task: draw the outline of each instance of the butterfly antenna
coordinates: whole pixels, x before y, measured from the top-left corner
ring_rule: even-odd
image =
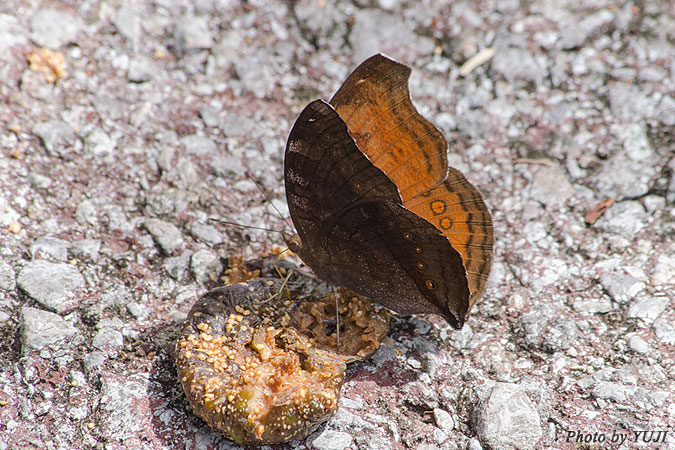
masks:
[[[284,236],[288,234],[283,231],[275,230],[262,227],[241,224],[239,223],[213,218],[209,218],[210,221],[217,222],[222,224],[231,225],[237,226],[243,228],[253,229],[270,232],[279,233]]]
[[[268,196],[260,182],[253,177],[251,173],[247,171],[246,176],[255,184],[257,188],[266,200],[273,208],[277,213],[280,219],[286,222],[288,219],[284,217],[280,211],[271,200]]]

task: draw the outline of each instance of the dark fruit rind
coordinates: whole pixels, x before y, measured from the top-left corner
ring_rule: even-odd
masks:
[[[279,278],[267,278],[226,286],[208,292],[195,303],[186,322],[183,326],[176,347],[176,364],[188,401],[197,415],[214,429],[239,444],[250,445],[274,444],[304,438],[336,412],[347,363],[370,356],[388,331],[388,313],[382,308],[344,290],[338,295],[341,327],[339,349],[336,349],[334,297],[326,291],[321,291],[307,282],[289,281],[286,285]]]

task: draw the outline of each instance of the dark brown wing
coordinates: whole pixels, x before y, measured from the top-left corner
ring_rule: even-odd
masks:
[[[469,305],[469,292],[461,256],[432,224],[403,207],[396,186],[360,152],[342,120],[331,106],[320,99],[308,104],[297,120],[289,137],[285,159],[285,182],[290,214],[302,242],[299,254],[318,276],[333,284],[344,285],[402,314],[435,313],[443,315],[456,328],[463,324]]]

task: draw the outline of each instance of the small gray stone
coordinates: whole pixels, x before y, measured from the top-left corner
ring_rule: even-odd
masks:
[[[471,438],[467,446],[467,450],[483,450],[483,448],[479,440],[475,438]]]
[[[216,228],[207,224],[203,224],[196,222],[191,226],[191,233],[197,238],[211,246],[215,246],[222,243],[223,241],[222,235],[220,233]]]
[[[112,328],[106,327],[99,330],[92,340],[92,346],[99,350],[107,352],[115,352],[123,347],[123,337],[121,332]]]
[[[22,352],[24,355],[34,350],[39,350],[46,346],[55,344],[78,333],[78,330],[67,322],[57,314],[30,307],[25,306],[21,308],[22,318],[22,330],[21,334],[22,342]]]
[[[633,123],[634,123],[653,116],[655,107],[651,99],[637,86],[624,83],[612,83],[609,87],[609,99],[611,111],[618,120]]]
[[[0,261],[0,289],[7,290],[13,290],[15,286],[16,282],[16,275],[14,269],[7,263],[3,261]]]
[[[530,189],[532,198],[542,203],[548,207],[557,207],[563,204],[571,198],[574,194],[574,189],[569,180],[569,175],[562,169],[558,167],[547,167],[545,166],[538,169],[536,173]]]
[[[656,116],[658,120],[662,122],[665,126],[671,127],[675,126],[675,98],[669,95],[664,95],[657,107],[657,111]]]
[[[78,205],[75,212],[75,218],[80,224],[84,225],[86,224],[97,225],[98,221],[98,209],[96,205],[91,199],[86,199],[81,202]]]
[[[60,313],[75,307],[77,301],[74,297],[74,291],[83,288],[85,284],[84,279],[78,270],[70,264],[60,263],[53,263],[41,260],[37,260],[29,263],[21,270],[17,279],[17,285],[32,298],[50,310]]]
[[[647,193],[649,189],[651,181],[656,174],[656,169],[652,163],[648,160],[637,161],[630,159],[626,152],[619,152],[603,162],[599,170],[591,176],[590,181],[600,195],[610,197],[635,197],[643,195]],[[619,205],[614,205],[609,211],[613,208]]]
[[[127,79],[132,82],[140,83],[149,81],[154,78],[159,69],[151,59],[141,56],[137,56],[130,60],[127,75]]]
[[[44,9],[38,9],[38,11],[31,20],[31,39],[40,46],[55,49],[63,45],[74,41],[82,26],[81,20],[77,17],[60,10],[46,8]]]
[[[352,29],[349,38],[353,51],[352,59],[356,62],[360,62],[378,52],[393,54],[400,58],[411,60],[421,56],[428,56],[433,52],[434,44],[429,38],[417,35],[400,17],[377,9],[360,9],[355,11]]]
[[[622,274],[608,273],[600,276],[600,282],[602,286],[612,298],[612,299],[618,303],[625,303],[632,299],[645,288],[645,284],[639,280],[631,276]]]
[[[100,93],[92,99],[93,104],[101,118],[101,119],[106,120],[117,121],[123,118],[127,111],[127,106],[123,101],[109,93]]]
[[[199,114],[202,120],[207,127],[216,128],[220,123],[220,109],[215,107],[211,105],[205,105],[199,110]]]
[[[221,128],[225,135],[232,137],[244,137],[250,134],[254,126],[254,122],[248,118],[234,113],[230,113],[225,116]]]
[[[180,142],[184,145],[186,152],[198,156],[214,156],[218,154],[218,147],[214,141],[208,137],[197,135],[188,135],[181,138]]]
[[[86,355],[83,362],[83,366],[86,374],[90,375],[100,369],[105,362],[107,358],[106,353],[99,351],[92,351]]]
[[[638,336],[632,336],[628,342],[629,348],[633,351],[637,353],[643,354],[647,354],[651,351],[649,344],[645,340]]]
[[[611,23],[614,18],[614,13],[606,9],[602,9],[587,16],[580,21],[575,20],[571,21],[561,29],[561,49],[571,49],[579,47],[595,32],[602,27]]]
[[[325,429],[321,434],[312,440],[310,448],[321,450],[343,450],[347,448],[352,444],[353,440],[350,434],[344,432]]]
[[[16,17],[8,14],[0,14],[0,55],[7,49],[15,45],[23,45],[27,43],[26,33],[24,28]]]
[[[592,391],[592,395],[597,398],[608,400],[612,400],[619,403],[626,401],[626,394],[627,394],[625,386],[615,383],[605,381],[601,381]]]
[[[587,313],[604,313],[608,312],[612,310],[612,304],[610,300],[605,298],[598,299],[588,298],[580,298],[573,301],[573,306],[575,310],[580,312]]]
[[[656,154],[647,135],[646,125],[638,123],[631,123],[629,124],[616,124],[611,127],[612,132],[621,142],[626,155],[633,161],[651,161],[656,155]]]
[[[492,68],[503,76],[510,82],[517,80],[522,80],[531,82],[539,86],[547,75],[547,69],[539,63],[531,52],[525,49],[517,48],[502,48],[495,51],[495,55],[492,61]]]
[[[192,251],[188,250],[177,256],[168,258],[165,261],[163,267],[169,274],[173,278],[177,280],[181,279],[186,271],[192,255]]]
[[[148,385],[148,380],[140,377],[124,377],[116,375],[105,374],[101,379],[101,387],[100,408],[102,415],[100,423],[103,433],[111,438],[116,440],[126,439],[130,436],[136,436],[139,430],[148,429],[152,426],[150,422],[151,416],[145,414],[149,412],[147,395]],[[134,447],[141,448],[140,444]]]
[[[142,35],[142,19],[138,12],[126,6],[121,6],[111,21],[115,26],[120,34],[131,43],[135,50],[138,46]]]
[[[230,178],[242,174],[244,171],[244,166],[239,156],[234,155],[220,156],[220,155],[213,158],[210,165],[216,175],[223,178]]]
[[[564,351],[570,348],[576,340],[578,333],[578,329],[574,321],[568,318],[560,318],[558,319],[554,319],[549,325],[547,331],[544,335],[542,345],[542,349],[549,353],[554,353],[560,351]]]
[[[141,319],[141,320],[146,318],[148,313],[148,309],[142,304],[134,302],[127,304],[127,311],[136,319]]]
[[[510,383],[495,383],[492,387],[484,385],[475,391],[479,401],[473,415],[476,430],[481,443],[489,448],[497,448],[505,450],[517,449],[521,450],[534,449],[543,436],[540,417],[535,405],[521,386]]]
[[[435,422],[438,427],[442,430],[448,432],[454,430],[454,421],[451,415],[446,411],[442,409],[438,408],[434,408],[433,413]]]
[[[646,321],[651,322],[658,318],[667,307],[670,301],[666,296],[662,297],[643,297],[632,301],[628,310],[627,317],[632,318],[638,318]]]
[[[96,128],[86,137],[84,145],[85,150],[95,155],[100,155],[105,156],[113,153],[117,145],[116,140],[100,128]]]
[[[48,177],[39,173],[30,173],[29,177],[31,184],[35,189],[46,189],[50,187],[52,183],[52,179]]]
[[[183,245],[184,241],[180,230],[175,225],[158,219],[153,218],[145,220],[144,225],[148,232],[149,232],[160,247],[166,254],[170,254]]]
[[[71,152],[75,145],[77,138],[71,125],[69,125],[59,120],[52,120],[39,123],[34,126],[32,131],[36,136],[40,138],[45,148],[50,155],[57,156],[63,156]]]
[[[651,277],[651,281],[656,285],[669,285],[667,284],[675,285],[675,252],[671,252],[672,256],[668,253],[664,253],[660,255],[654,267]],[[675,245],[671,244],[670,249],[675,251]]]
[[[65,240],[54,237],[39,237],[30,247],[30,252],[33,258],[49,256],[58,261],[66,261],[67,259],[68,249],[69,243]]]
[[[653,327],[656,336],[659,340],[665,344],[670,345],[675,345],[675,328],[665,317],[661,317],[654,322]]]
[[[625,236],[632,236],[636,234],[646,226],[648,214],[642,204],[637,201],[628,201],[624,202],[618,202],[613,205],[605,213],[595,224],[594,226],[600,229]]]
[[[200,16],[200,17],[190,16],[192,17],[181,17],[174,26],[173,34],[177,48],[182,52],[197,51],[203,49],[209,49],[213,44],[213,42],[209,28],[207,17]]]
[[[101,240],[97,239],[84,239],[79,241],[72,243],[70,250],[73,255],[80,258],[84,257],[89,259],[94,262],[98,260],[99,255],[101,246]]]
[[[200,282],[205,282],[210,280],[212,275],[218,276],[222,271],[223,267],[218,256],[208,250],[204,249],[196,252],[192,255],[191,262],[191,270],[196,280]]]

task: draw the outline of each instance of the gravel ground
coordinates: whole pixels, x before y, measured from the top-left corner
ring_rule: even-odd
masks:
[[[264,185],[271,202],[287,215],[282,178],[283,147],[292,123],[304,105],[317,97],[329,98],[356,64],[380,50],[412,66],[411,92],[418,109],[448,136],[451,162],[484,193],[495,221],[495,262],[487,292],[460,333],[452,330],[438,317],[394,318],[390,337],[372,359],[349,368],[338,415],[306,440],[274,448],[361,449],[675,449],[675,210],[675,92],[674,6],[667,1],[532,1],[507,0],[448,2],[433,0],[286,1],[254,0],[59,1],[4,0],[0,9],[0,334],[0,448],[225,449],[237,447],[214,433],[190,412],[175,375],[172,348],[178,327],[197,295],[218,284],[212,280],[228,255],[256,256],[282,242],[277,234],[212,225],[211,217],[278,229],[287,227],[244,173],[249,170]],[[460,74],[462,64],[485,48],[495,51],[492,59]],[[585,224],[586,213],[607,199],[616,200],[593,225]]]

